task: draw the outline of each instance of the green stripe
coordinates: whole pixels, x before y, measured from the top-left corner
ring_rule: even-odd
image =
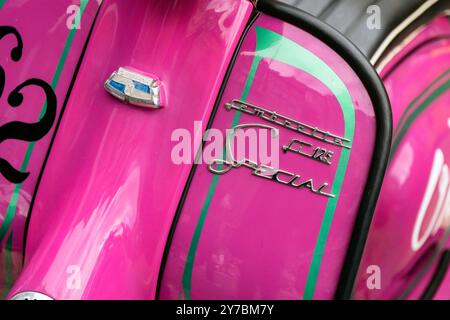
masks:
[[[247,100],[256,73],[262,59],[269,58],[292,66],[308,73],[322,82],[331,90],[336,97],[343,112],[345,124],[345,138],[353,140],[355,124],[355,114],[352,99],[344,83],[325,62],[303,47],[279,34],[261,27],[255,27],[257,35],[257,45],[254,59],[240,99]],[[333,183],[332,190],[336,197],[328,201],[323,220],[316,244],[304,293],[304,298],[308,299],[313,297],[319,271],[326,242],[344,177],[351,150],[343,149],[340,158],[336,175]],[[201,233],[220,177],[216,175],[212,179],[194,234],[188,253],[184,270],[182,283],[185,299],[191,299],[191,281],[194,261]],[[236,112],[232,122],[231,128],[238,124],[240,119],[240,112]]]
[[[184,270],[183,275],[182,284],[184,296],[184,299],[188,300],[192,300],[191,291],[191,281],[192,277],[193,267],[195,256],[199,241],[200,236],[205,222],[207,213],[211,204],[212,197],[214,193],[218,183],[219,177],[218,175],[214,175],[207,194],[206,199],[203,205],[194,233],[190,246]]]
[[[410,112],[424,96],[429,93],[430,89],[434,89],[432,88],[440,81],[447,76],[450,75],[450,69],[448,69],[432,82],[414,99],[409,104],[403,113],[397,124],[396,129],[394,135],[394,141],[398,134],[398,128],[399,128],[403,127],[404,123],[404,121],[409,115]]]
[[[12,255],[13,247],[12,249],[13,236],[13,232],[11,232],[7,240],[5,251],[5,268],[6,272],[5,283],[5,292],[4,299],[5,299],[12,287],[13,281],[12,268],[13,270],[12,261]]]
[[[417,108],[412,111],[410,115],[406,119],[404,125],[398,130],[398,134],[392,146],[391,155],[391,160],[396,152],[400,143],[408,131],[412,124],[417,118],[421,114],[437,99],[445,93],[450,89],[450,79],[449,79],[437,88],[427,96],[421,104],[419,104]]]
[[[0,9],[3,7],[6,1],[7,0],[0,0]]]
[[[22,184],[17,184],[14,189],[7,209],[3,223],[0,228],[0,242],[2,241],[12,222],[16,212],[18,199]],[[70,30],[70,31],[65,43],[63,51],[61,55],[54,75],[51,84],[54,90],[58,84],[60,77],[67,59],[68,54],[72,45],[77,29],[78,28],[74,28]],[[21,166],[21,171],[25,171],[29,163],[35,144],[34,142],[29,143],[25,156]],[[81,0],[80,11],[80,20],[89,1],[90,0]],[[46,111],[46,103],[44,103],[43,107],[40,113],[39,118],[40,120]]]

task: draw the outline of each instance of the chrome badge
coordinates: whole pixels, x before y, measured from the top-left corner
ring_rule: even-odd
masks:
[[[165,105],[164,96],[165,98],[163,87],[161,81],[158,79],[140,74],[134,71],[123,68],[120,68],[113,73],[105,83],[105,89],[113,96],[127,103],[141,107],[156,108],[160,108]]]
[[[46,295],[39,292],[30,291],[26,291],[17,294],[12,297],[11,300],[53,300],[52,298]]]

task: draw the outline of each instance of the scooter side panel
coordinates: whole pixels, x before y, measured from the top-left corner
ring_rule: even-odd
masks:
[[[89,0],[77,1],[73,0],[53,1],[48,0],[36,1],[31,0],[21,1],[8,0],[1,1],[0,14],[0,174],[0,297],[4,297],[22,268],[24,229],[31,202],[46,154],[49,148],[51,139],[77,65],[99,5],[99,1]],[[14,93],[19,88],[24,100]],[[20,85],[28,81],[28,85],[22,89]]]
[[[366,90],[357,75],[345,61],[326,44],[310,34],[291,25],[262,14],[250,29],[244,41],[212,126],[224,133],[237,125],[269,125],[279,130],[279,169],[300,175],[304,181],[311,178],[316,189],[323,182],[330,183],[326,191],[336,195],[331,198],[281,183],[273,176],[269,179],[262,179],[246,166],[238,167],[220,175],[210,173],[207,163],[198,165],[177,223],[162,282],[160,297],[166,299],[328,299],[334,296],[339,276],[372,159],[376,130],[374,109]],[[352,143],[349,150],[298,133],[270,121],[282,115],[349,139]],[[291,152],[283,153],[282,147],[287,145],[293,138],[334,151],[331,166]],[[264,117],[235,110],[227,110],[226,104],[236,99],[265,108]],[[285,183],[292,176],[288,175],[281,178]],[[268,144],[263,140],[262,147],[269,148]]]
[[[35,290],[57,299],[154,299],[160,263],[173,217],[192,164],[175,164],[171,158],[173,132],[180,128],[187,128],[191,135],[202,134],[201,126],[194,131],[194,121],[207,121],[234,50],[252,10],[252,4],[246,0],[211,1],[207,0],[184,1],[146,0],[105,0],[103,4],[88,48],[45,170],[31,218],[27,243],[25,267],[10,296],[22,291]],[[102,85],[113,71],[124,66],[154,74],[164,83],[167,95],[167,107],[156,110],[143,109],[124,104],[107,93]]]
[[[447,16],[439,17],[419,30],[385,65],[382,71],[382,76],[392,104],[394,125],[394,134],[390,161],[367,242],[354,294],[355,299],[404,299],[419,298],[427,283],[431,280],[430,276],[448,239],[450,223],[450,204],[448,180],[448,166],[450,159],[450,24]]]

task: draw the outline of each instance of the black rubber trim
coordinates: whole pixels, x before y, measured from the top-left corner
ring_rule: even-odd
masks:
[[[443,252],[438,265],[434,273],[430,282],[419,299],[424,300],[432,300],[436,294],[445,278],[450,265],[450,249]]]
[[[177,225],[193,179],[197,168],[198,164],[193,164],[189,175],[173,220],[166,244],[161,263],[158,280],[156,291],[156,298],[158,301],[166,264]],[[243,43],[250,29],[260,14],[254,11],[242,35],[234,52],[230,63],[228,67],[212,111],[205,130],[207,130],[211,128],[217,112],[221,103],[222,98],[232,72],[239,53]],[[205,140],[202,144],[203,149],[205,146]]]
[[[338,6],[339,2],[340,1],[333,0],[335,1],[331,1],[326,7],[321,10],[317,16],[318,19],[323,20],[327,17],[332,14],[336,7]]]
[[[392,136],[392,115],[389,100],[383,84],[378,75],[361,51],[340,33],[325,23],[309,14],[289,5],[271,0],[258,0],[257,9],[261,12],[296,26],[323,41],[339,54],[359,76],[371,99],[375,110],[377,129],[374,152],[371,164],[371,169],[366,184],[348,248],[335,295],[335,299],[351,299],[354,284],[372,220],[388,161]]]
[[[84,59],[85,54],[95,25],[100,11],[101,11],[102,4],[100,4],[96,13],[88,34],[87,38],[78,61],[72,78],[58,119],[55,128],[42,166],[36,184],[31,201],[26,220],[25,224],[23,244],[23,262],[24,264],[26,253],[26,244],[28,231],[31,218],[32,212],[37,194],[47,162],[55,140],[62,118],[73,89],[73,87],[77,78],[79,70]]]

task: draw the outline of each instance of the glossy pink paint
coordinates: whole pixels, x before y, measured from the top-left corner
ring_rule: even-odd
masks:
[[[440,228],[417,250],[413,250],[412,237],[419,210],[430,175],[435,152],[438,148],[443,151],[445,163],[450,164],[450,109],[450,93],[447,89],[422,112],[412,124],[393,155],[385,178],[359,272],[354,295],[355,299],[373,299],[418,298],[428,282],[437,258],[446,240],[450,224],[444,221]],[[428,97],[444,80],[425,90],[442,73],[450,68],[450,25],[448,17],[440,17],[421,29],[419,33],[393,57],[381,72],[386,87],[391,100],[394,124],[394,136],[402,126],[399,122],[407,107],[423,90]],[[367,281],[371,273],[367,273],[368,267],[373,265],[380,267],[381,273],[381,289],[368,289]],[[419,236],[423,236],[428,224],[432,223],[434,210],[437,204],[437,189],[425,214],[423,226],[420,230]],[[440,299],[445,296],[450,297],[450,289],[446,293],[440,292]],[[422,103],[425,99],[423,95],[418,101]],[[445,287],[450,288],[448,282]]]
[[[171,133],[178,128],[192,129],[194,121],[207,121],[235,47],[252,10],[252,4],[246,0],[211,1],[207,0],[184,1],[146,0],[105,0],[103,5],[57,136],[35,201],[28,234],[25,267],[10,295],[26,290],[36,290],[58,299],[154,299],[161,260],[170,226],[190,169],[191,165],[175,165],[171,160]],[[149,110],[125,105],[112,97],[104,90],[103,83],[114,70],[125,65],[157,75],[166,85],[168,100],[167,107],[159,110]]]
[[[12,26],[17,29],[23,41],[23,51],[22,58],[17,62],[11,60],[10,52],[17,44],[16,39],[11,35],[5,36],[0,42],[0,64],[5,71],[6,77],[5,88],[1,99],[0,118],[0,126],[15,121],[34,123],[38,120],[46,98],[39,89],[31,88],[24,90],[24,102],[19,108],[13,108],[8,105],[7,100],[9,93],[21,83],[30,78],[39,78],[50,84],[54,83],[57,97],[57,113],[56,118],[58,118],[77,64],[99,5],[96,1],[89,1],[83,13],[80,28],[76,32],[65,59],[61,58],[71,30],[67,26],[68,15],[67,8],[75,4],[79,5],[80,1],[72,0],[56,1],[46,0],[40,1],[27,0],[23,1],[6,1],[0,11],[1,26]],[[4,296],[3,287],[9,285],[2,282],[9,277],[15,278],[22,267],[22,253],[25,223],[29,211],[30,203],[55,126],[56,120],[52,130],[42,139],[33,144],[13,139],[2,142],[0,148],[0,157],[8,160],[14,167],[30,173],[29,177],[21,184],[17,201],[13,200],[14,189],[18,187],[0,176],[0,225],[4,236],[0,241],[0,295]],[[12,235],[12,253],[6,252],[6,241]],[[6,258],[8,254],[12,255],[11,265],[7,266]],[[59,61],[62,61],[59,75],[56,80],[56,75]],[[28,152],[30,156],[28,163],[25,159]]]
[[[233,52],[253,8],[247,0],[225,0],[221,1],[105,0],[86,55],[72,93],[38,191],[28,233],[25,267],[9,296],[22,291],[39,291],[58,299],[154,299],[161,261],[168,233],[192,166],[173,164],[170,157],[173,145],[171,135],[174,129],[187,128],[194,136],[203,133],[192,131],[194,121],[207,122]],[[243,167],[220,177],[200,238],[192,273],[192,299],[300,299],[304,293],[311,263],[326,205],[326,198],[259,179]],[[424,191],[436,147],[443,149],[446,162],[450,163],[448,125],[450,96],[447,92],[414,122],[392,159],[369,238],[355,292],[355,298],[417,298],[429,280],[432,269],[416,283],[433,245],[446,241],[443,227],[416,253],[410,247],[412,230]],[[370,165],[376,128],[373,109],[366,91],[354,71],[325,44],[302,30],[262,15],[256,25],[276,32],[307,49],[329,65],[348,87],[355,109],[355,133],[350,160],[323,255],[313,298],[328,299],[333,297]],[[316,78],[292,66],[267,58],[261,62],[247,100],[341,135],[344,130],[342,112],[332,92]],[[449,19],[441,17],[426,27],[388,63],[381,73],[393,104],[395,127],[410,101],[446,68],[450,68],[450,41],[444,39],[428,44],[409,57],[402,60],[415,47],[431,38],[449,34]],[[160,294],[163,299],[185,298],[182,278],[191,240],[213,177],[203,163],[197,169],[176,229],[165,271]],[[121,65],[158,75],[167,87],[168,106],[160,110],[147,110],[124,105],[103,90],[103,81]],[[33,42],[33,68],[23,68],[26,78],[32,73],[51,82],[48,70],[53,68],[66,35],[65,19],[58,20],[58,28],[49,28],[61,8],[53,6],[56,10],[44,13],[42,29],[49,41]],[[234,114],[224,110],[223,104],[240,96],[255,53],[256,33],[253,27],[245,39],[213,124],[213,128],[228,129]],[[36,146],[29,169],[33,174],[23,187],[12,229],[18,231],[14,238],[14,249],[19,261],[24,220],[50,138],[51,133]],[[281,154],[280,168],[310,177],[319,182],[332,181],[341,150],[332,146],[334,164],[328,167],[293,154]],[[27,17],[39,9],[35,0],[7,4],[0,12],[0,19],[13,19],[4,10],[19,10],[25,18],[19,22],[25,38],[32,38],[38,27],[30,25]],[[64,97],[88,29],[84,27],[75,41],[57,89],[58,97]],[[383,290],[367,290],[365,269],[374,264],[382,267]],[[17,161],[23,157],[26,144],[15,144],[4,150]],[[99,3],[91,0],[82,23],[90,25]],[[24,105],[23,120],[34,121],[40,108]],[[0,208],[5,205],[10,186],[0,181]],[[450,285],[448,276],[436,298],[448,298]],[[281,128],[282,145],[298,136]],[[243,114],[240,123],[266,123]],[[2,109],[0,120],[10,122],[11,115]],[[7,74],[13,74],[13,63],[6,61]],[[12,79],[20,81],[22,73],[15,73]]]
[[[208,170],[206,164],[198,166],[177,225],[161,287],[161,299],[301,299],[304,294],[313,254],[327,203],[327,198],[313,194],[307,190],[299,190],[252,176],[247,168],[236,169],[220,177],[205,220],[195,256],[191,282],[186,284],[186,262],[189,258],[189,249],[211,188],[215,178]],[[234,113],[225,110],[224,105],[234,99],[240,99],[255,55],[256,37],[255,26],[273,31],[301,46],[326,63],[345,84],[351,96],[355,115],[355,132],[349,164],[328,237],[313,297],[317,299],[331,299],[334,295],[338,279],[368,173],[373,150],[376,128],[373,107],[362,83],[346,62],[325,44],[309,34],[293,26],[262,14],[251,29],[245,39],[212,126],[225,131],[233,121]],[[274,57],[263,59],[257,71],[248,96],[248,102],[343,136],[344,132],[344,122],[343,113],[336,98],[326,85],[310,74],[276,59],[283,54],[281,46]],[[292,153],[280,155],[280,168],[314,179],[315,183],[333,182],[341,152],[340,147],[325,145],[311,138],[280,128],[280,147],[295,138],[325,147],[335,152],[332,165],[328,166]],[[253,116],[243,114],[239,123],[271,124]],[[297,59],[305,59],[300,54]]]

